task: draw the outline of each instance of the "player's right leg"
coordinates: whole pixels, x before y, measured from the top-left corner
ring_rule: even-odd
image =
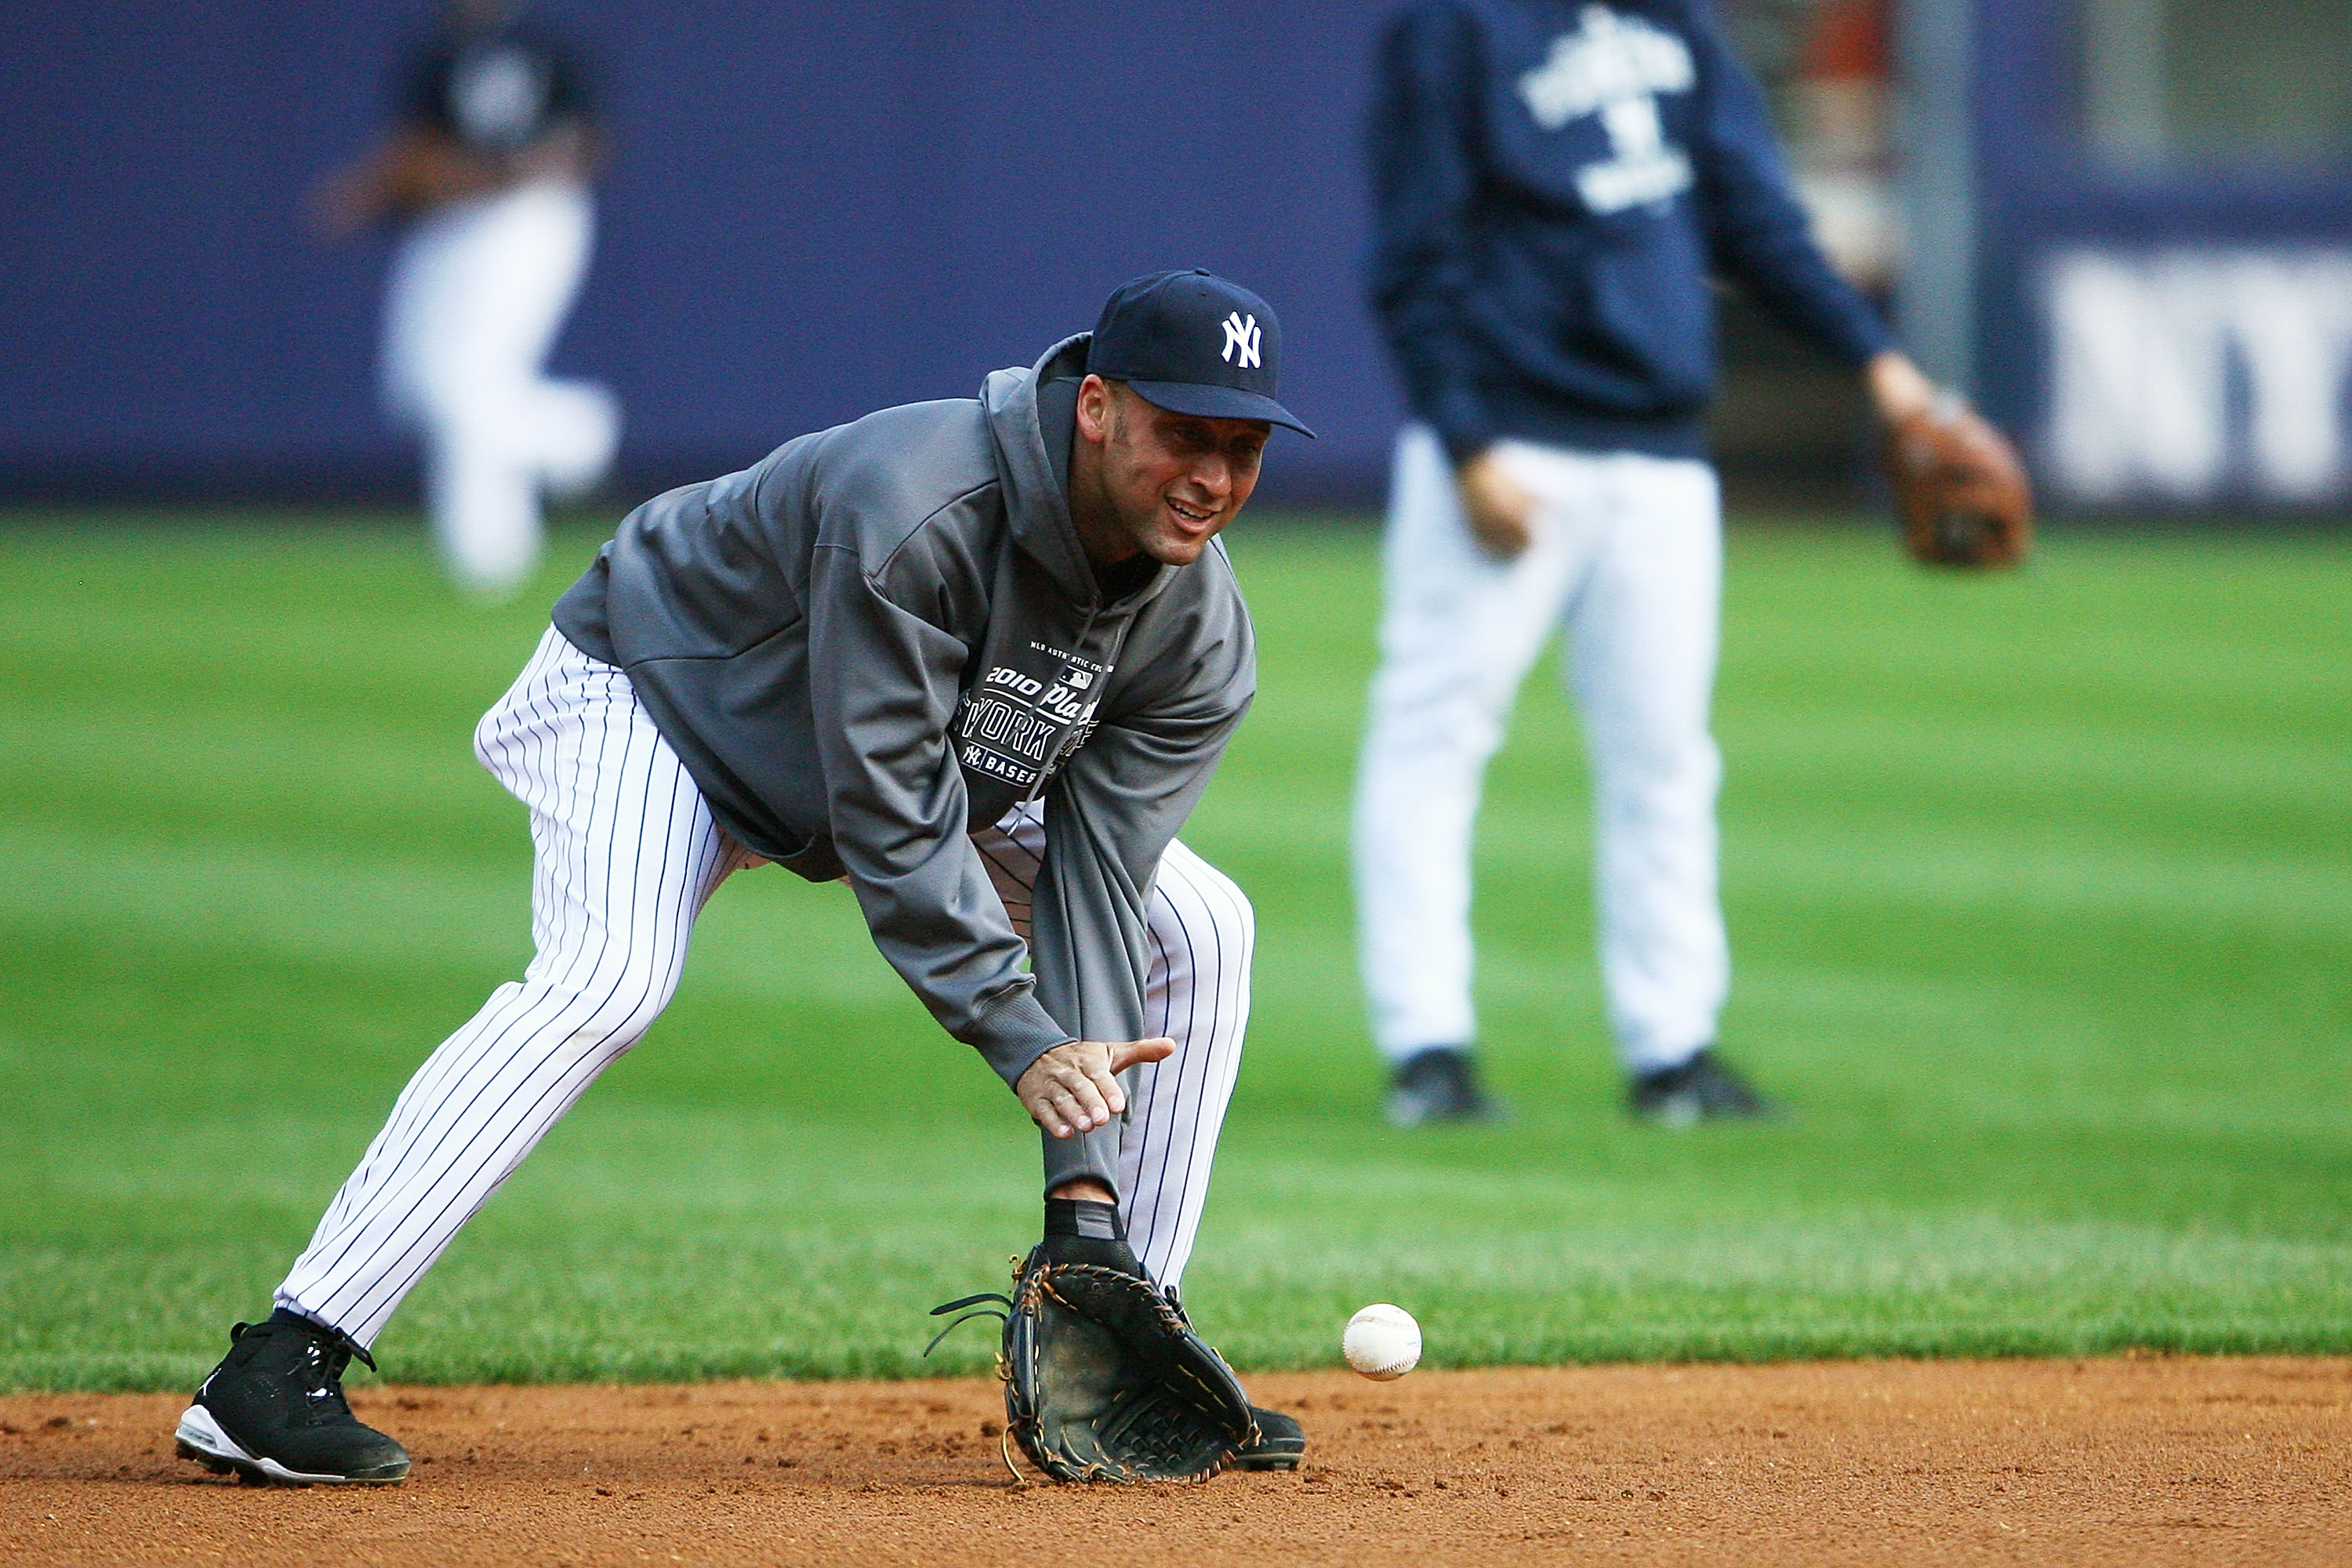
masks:
[[[385,1482],[406,1474],[398,1445],[356,1422],[342,1399],[339,1379],[348,1358],[362,1356],[408,1290],[592,1080],[641,1037],[673,994],[696,914],[720,880],[752,858],[727,837],[619,670],[586,658],[551,629],[526,670],[478,730],[478,752],[492,773],[530,808],[537,858],[532,906],[536,954],[520,982],[504,985],[420,1067],[277,1293],[273,1318],[246,1329],[183,1419],[179,1438],[189,1456],[266,1479]]]
[[[1432,432],[1411,426],[1398,442],[1384,556],[1384,609],[1354,807],[1353,858],[1360,963],[1376,1044],[1399,1077],[1390,1115],[1404,1124],[1483,1110],[1465,1068],[1476,1025],[1471,999],[1470,848],[1485,768],[1499,742],[1517,688],[1559,615],[1580,542],[1547,516],[1531,547],[1515,562],[1498,563],[1475,544],[1462,514],[1450,462]],[[1424,1091],[1419,1080],[1433,1065],[1450,1069],[1450,1081]]]
[[[1636,1113],[1666,1122],[1765,1114],[1770,1107],[1710,1049],[1729,980],[1729,958],[1717,887],[1717,836],[1715,807],[1722,764],[1708,726],[1717,643],[1721,543],[1717,480],[1707,464],[1620,454],[1609,457],[1611,516],[1573,606],[1568,673],[1581,711],[1594,779],[1598,933],[1611,1021],[1630,1081],[1629,1102]]]

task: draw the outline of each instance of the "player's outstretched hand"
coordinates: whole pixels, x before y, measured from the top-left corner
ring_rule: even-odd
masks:
[[[1456,472],[1457,487],[1466,521],[1479,547],[1496,561],[1507,562],[1518,558],[1532,542],[1536,507],[1535,498],[1500,466],[1489,450],[1463,462]]]
[[[1039,1126],[1056,1138],[1067,1138],[1103,1125],[1126,1110],[1126,1098],[1115,1076],[1134,1065],[1162,1060],[1175,1052],[1172,1038],[1160,1037],[1117,1044],[1086,1041],[1068,1041],[1040,1056],[1020,1078],[1014,1092]]]

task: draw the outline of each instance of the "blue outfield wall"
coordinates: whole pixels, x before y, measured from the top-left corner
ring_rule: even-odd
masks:
[[[971,393],[982,374],[1087,323],[1114,283],[1153,268],[1202,264],[1249,283],[1283,312],[1287,398],[1325,438],[1281,444],[1268,475],[1270,498],[1363,502],[1379,493],[1400,402],[1360,299],[1366,200],[1358,147],[1373,34],[1393,0],[1336,4],[806,4],[800,0],[541,0],[540,16],[589,51],[617,146],[590,282],[555,363],[613,384],[627,406],[623,490],[642,491],[749,461],[784,438],[892,402]],[[305,192],[384,132],[396,67],[430,22],[432,0],[355,0],[337,5],[119,3],[18,7],[0,56],[0,494],[387,494],[410,487],[413,453],[378,418],[372,388],[383,238],[327,250],[303,233]],[[2115,170],[2086,151],[2076,101],[2078,0],[1933,0],[1961,5],[1973,43],[1974,379],[1981,403],[2023,440],[2048,497],[2062,508],[2254,507],[2341,510],[2352,497],[2352,164]]]
[[[537,15],[587,50],[616,145],[590,283],[555,355],[559,368],[609,381],[626,404],[625,484],[642,489],[748,462],[788,437],[898,401],[970,394],[989,368],[1032,359],[1060,334],[1088,326],[1110,286],[1154,268],[1201,264],[1244,281],[1276,303],[1286,327],[1286,399],[1324,435],[1277,453],[1268,493],[1332,500],[1376,493],[1400,406],[1357,286],[1365,205],[1357,146],[1373,35],[1387,4],[1276,6],[1216,0],[1131,5],[707,0],[696,5],[547,0]],[[19,7],[0,44],[0,492],[358,492],[404,484],[411,455],[382,425],[372,391],[383,239],[323,249],[303,231],[305,191],[385,130],[395,66],[432,18],[422,0],[295,6],[241,0]]]

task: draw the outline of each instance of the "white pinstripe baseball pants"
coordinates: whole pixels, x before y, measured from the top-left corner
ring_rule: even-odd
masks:
[[[276,1303],[371,1342],[433,1261],[600,1072],[640,1039],[675,992],[696,915],[732,871],[762,863],[726,836],[620,670],[583,655],[551,627],[520,677],[477,729],[477,755],[530,810],[534,846],[533,958],[520,982],[506,984],[421,1066],[276,1295]],[[1248,1012],[1254,915],[1237,886],[1177,843],[1164,855],[1151,899],[1146,1025],[1177,1041],[1173,1057],[1132,1071],[1119,1164],[1121,1203],[1134,1248],[1157,1280],[1175,1288],[1194,1243],[1220,1126],[1234,1087]],[[1044,852],[1043,819],[1034,806],[975,837],[1009,912],[1026,934],[1028,894]]]

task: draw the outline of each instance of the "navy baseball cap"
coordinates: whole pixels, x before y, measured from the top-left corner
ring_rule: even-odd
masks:
[[[1205,417],[1266,421],[1312,437],[1314,433],[1276,399],[1281,333],[1274,311],[1258,295],[1203,270],[1160,272],[1133,279],[1112,292],[1095,328],[1087,365],[1088,373],[1126,383],[1145,400],[1170,412]]]

